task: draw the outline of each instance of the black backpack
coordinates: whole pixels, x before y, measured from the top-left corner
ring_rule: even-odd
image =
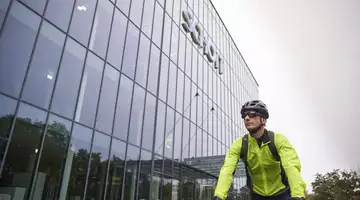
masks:
[[[289,186],[287,178],[283,167],[281,162],[281,158],[278,153],[275,145],[274,138],[274,132],[270,131],[268,131],[268,135],[270,140],[270,142],[268,145],[269,148],[275,160],[280,162],[281,171],[282,181],[285,186],[286,186],[286,190],[289,189]],[[252,192],[252,186],[251,177],[249,173],[248,166],[247,158],[248,146],[248,135],[245,135],[242,139],[242,146],[241,150],[240,157],[243,161],[245,165],[245,169],[247,180],[247,186]]]

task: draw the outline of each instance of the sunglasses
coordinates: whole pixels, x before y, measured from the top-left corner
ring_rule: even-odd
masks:
[[[243,114],[242,115],[243,120],[246,116],[249,116],[249,118],[253,118],[258,116],[263,117],[265,117],[263,115],[257,112],[247,112]]]

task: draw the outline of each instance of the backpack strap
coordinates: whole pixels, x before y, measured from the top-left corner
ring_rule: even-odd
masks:
[[[243,161],[245,165],[245,169],[247,180],[247,186],[250,190],[252,193],[252,184],[250,174],[248,168],[247,156],[248,152],[248,135],[244,135],[242,139],[242,145],[240,155],[240,157]]]
[[[272,154],[275,159],[275,160],[280,162],[281,172],[282,181],[286,188],[287,190],[289,187],[289,185],[287,177],[281,161],[281,157],[280,157],[276,148],[274,136],[275,135],[274,132],[270,131],[268,131],[268,135],[270,140],[270,144],[269,142],[268,146]]]

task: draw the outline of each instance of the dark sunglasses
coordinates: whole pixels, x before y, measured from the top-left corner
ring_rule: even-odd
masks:
[[[249,116],[249,118],[253,118],[258,116],[263,117],[265,117],[263,115],[257,112],[247,112],[243,114],[242,115],[243,120],[246,116]]]

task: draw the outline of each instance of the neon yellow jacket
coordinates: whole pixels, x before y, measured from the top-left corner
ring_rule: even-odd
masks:
[[[248,153],[247,158],[249,167],[248,167],[252,182],[253,191],[258,194],[264,196],[271,196],[287,187],[282,183],[280,162],[275,160],[268,146],[270,141],[263,143],[260,148],[256,140],[256,139],[249,134]],[[282,162],[290,187],[291,197],[305,198],[305,193],[306,185],[301,176],[301,166],[299,158],[295,150],[288,140],[284,135],[278,133],[274,133],[274,139],[275,145]],[[241,151],[242,143],[242,137],[240,137],[232,144],[225,158],[224,164],[221,169],[214,195],[224,200],[227,196],[228,191],[232,183],[232,176],[234,171],[237,166]]]

